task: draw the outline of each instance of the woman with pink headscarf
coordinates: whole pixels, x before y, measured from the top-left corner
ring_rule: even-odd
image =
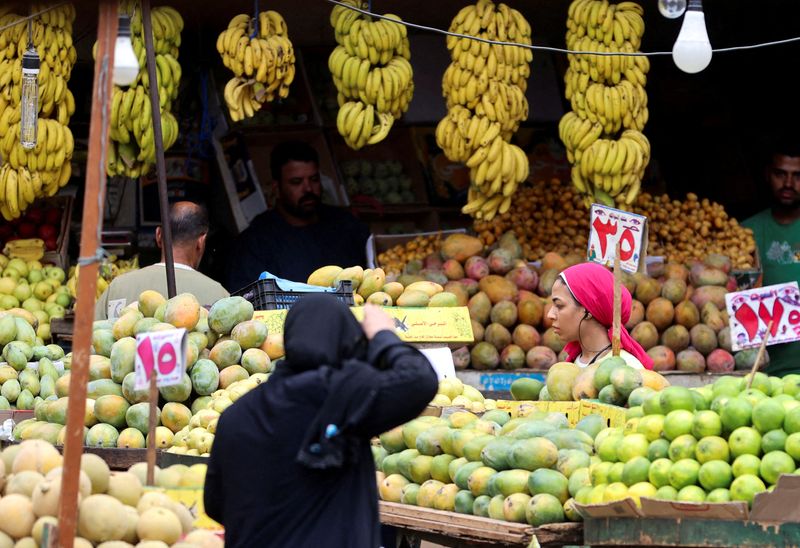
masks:
[[[565,269],[556,280],[552,289],[551,297],[553,305],[548,314],[556,333],[567,343],[565,349],[567,360],[583,367],[599,361],[611,355],[611,339],[612,335],[614,280],[613,274],[607,268],[595,263],[583,263]],[[620,335],[621,349],[621,356],[630,367],[652,369],[653,361],[645,351],[630,335],[624,327],[630,316],[632,299],[630,292],[622,285],[621,290],[621,331]]]

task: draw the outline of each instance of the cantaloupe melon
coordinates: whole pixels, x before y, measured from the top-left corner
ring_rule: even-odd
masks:
[[[12,472],[14,458],[21,448],[21,444],[14,444],[7,447],[0,452],[0,459],[4,463],[4,468],[7,474],[11,474]]]
[[[57,526],[58,522],[57,518],[52,516],[43,516],[36,520],[33,526],[31,535],[38,546],[41,544],[41,540],[43,535],[45,525]],[[3,547],[2,541],[0,541],[0,547]]]
[[[108,487],[110,473],[110,469],[103,459],[95,454],[89,453],[84,453],[81,458],[81,470],[86,473],[90,480],[92,488],[91,490],[92,494],[105,493]]]
[[[224,548],[224,541],[216,534],[208,530],[196,529],[188,534],[184,539],[184,542],[192,544],[200,548]]]
[[[61,466],[63,458],[56,448],[45,441],[32,439],[24,441],[20,444],[20,449],[14,458],[12,469],[14,474],[26,470],[32,470],[45,474],[56,467]]]
[[[181,523],[183,534],[188,534],[193,528],[194,518],[189,509],[180,502],[172,501],[171,509],[176,515]]]
[[[154,507],[141,514],[137,525],[137,531],[139,538],[145,541],[159,540],[168,544],[176,543],[182,534],[182,528],[180,520],[170,509]]]
[[[118,540],[108,541],[97,545],[97,548],[133,548],[134,545],[124,541]]]
[[[61,489],[61,483],[60,478],[56,479],[46,479],[38,483],[34,489],[31,499],[34,513],[39,518],[47,516],[57,517],[59,500]]]
[[[45,478],[44,476],[38,472],[29,470],[25,470],[9,477],[4,493],[6,495],[19,494],[30,498],[36,485]]]
[[[171,508],[172,504],[172,500],[165,494],[157,491],[148,491],[143,494],[139,500],[136,509],[139,514],[142,514],[151,508],[157,507],[166,508]]]
[[[126,531],[121,540],[134,544],[138,542],[138,535],[136,529],[138,522],[139,514],[135,508],[128,506],[124,506],[126,514]]]
[[[20,539],[14,544],[14,548],[39,548],[35,541],[32,537],[28,536]]]
[[[0,548],[13,548],[14,544],[14,540],[4,532],[0,531]]]
[[[32,503],[30,499],[20,494],[11,494],[0,499],[0,530],[13,538],[19,539],[30,535],[35,519]]]
[[[142,493],[142,484],[137,476],[128,472],[113,472],[109,479],[109,484],[107,494],[115,498],[124,504],[134,507],[137,505]]]
[[[79,474],[79,494],[83,497],[87,497],[92,494],[92,485],[89,477],[82,469]],[[61,482],[61,477],[63,470],[61,466],[50,471],[45,477],[45,479]]]
[[[78,533],[83,537],[92,542],[98,543],[123,538],[127,529],[127,514],[122,503],[111,495],[97,494],[88,497],[82,501],[79,506]]]

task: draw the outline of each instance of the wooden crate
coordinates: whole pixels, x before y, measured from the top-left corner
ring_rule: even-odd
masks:
[[[584,526],[584,543],[591,546],[640,547],[656,548],[661,547],[701,548],[726,547],[752,548],[761,547],[800,547],[800,523],[784,523],[780,524],[751,521],[713,520],[698,519],[611,518],[585,520]]]
[[[70,228],[74,202],[73,196],[68,195],[49,198],[37,203],[43,207],[49,207],[53,206],[58,207],[62,210],[61,223],[59,229],[59,233],[56,250],[52,251],[46,251],[41,262],[44,264],[51,263],[66,271],[69,266],[69,250]]]
[[[580,543],[582,538],[582,525],[577,523],[552,524],[538,528],[534,528],[527,524],[514,523],[486,518],[395,503],[381,501],[379,505],[380,519],[383,524],[390,525],[407,532],[412,532],[417,536],[447,546],[529,546],[535,537],[541,547],[551,547]]]

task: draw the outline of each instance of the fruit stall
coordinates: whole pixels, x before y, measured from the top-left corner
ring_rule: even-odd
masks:
[[[440,377],[439,391],[420,416],[372,439],[381,522],[405,536],[447,546],[794,546],[800,537],[794,505],[800,450],[800,375],[769,376],[767,345],[740,350],[729,303],[732,294],[764,284],[754,235],[732,213],[747,210],[711,183],[666,185],[659,170],[669,171],[671,134],[664,133],[664,65],[643,53],[654,10],[640,3],[575,0],[547,20],[574,53],[548,65],[530,46],[542,41],[529,8],[484,0],[419,11],[453,33],[434,45],[404,23],[415,14],[399,5],[394,16],[350,0],[316,5],[305,18],[287,2],[251,14],[249,5],[214,6],[207,15],[180,0],[151,8],[149,0],[114,2],[8,3],[0,7],[0,487],[0,546],[47,546],[60,529],[74,546],[224,546],[224,531],[203,512],[203,482],[221,414],[281,366],[285,312],[299,294],[268,283],[275,306],[262,306],[259,282],[205,308],[200,295],[176,294],[172,253],[167,253],[168,295],[148,290],[113,319],[92,321],[94,304],[115,278],[159,259],[154,232],[170,200],[190,199],[214,204],[205,272],[219,276],[232,239],[275,200],[269,181],[269,151],[287,136],[303,138],[319,149],[325,203],[350,208],[372,231],[364,265],[325,265],[303,280],[306,291],[335,290],[361,319],[365,303],[383,306],[395,320],[399,337],[423,350]],[[553,285],[564,268],[595,258],[593,203],[645,218],[636,269],[616,273],[633,300],[623,325],[654,361],[653,370],[634,369],[616,354],[583,368],[568,361],[551,315]],[[171,385],[137,384],[140,340],[185,328],[184,369]],[[532,122],[551,94],[559,106]],[[215,46],[206,52],[191,36]]]

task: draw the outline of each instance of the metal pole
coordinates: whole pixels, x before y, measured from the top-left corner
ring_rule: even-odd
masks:
[[[171,229],[169,218],[169,208],[167,188],[159,94],[151,18],[151,8],[149,0],[141,0],[142,18],[146,52],[146,63],[149,82],[149,91],[153,123],[157,178],[162,229],[162,243],[165,259],[167,277],[168,297],[172,298],[176,295],[176,291]]]
[[[153,39],[150,0],[142,0],[141,4],[146,53],[146,63],[148,72],[150,101],[151,105],[159,199],[161,216],[162,244],[165,260],[168,294],[168,298],[176,296],[176,289],[169,210],[163,142],[159,95]],[[150,379],[149,392],[149,414],[147,444],[147,470],[146,481],[148,485],[154,485],[154,472],[156,461],[156,443],[155,434],[157,418],[156,414],[159,395],[156,385],[156,373],[155,368]]]
[[[118,5],[116,1],[103,0],[99,5],[98,26],[98,40],[94,74],[93,97],[91,112],[81,237],[80,256],[81,274],[79,278],[69,395],[60,502],[58,520],[59,524],[58,545],[62,548],[72,548],[77,526],[80,463],[84,440],[84,422],[92,328],[98,268],[102,255],[100,249],[106,179],[106,165],[111,104],[114,51],[118,25]]]

